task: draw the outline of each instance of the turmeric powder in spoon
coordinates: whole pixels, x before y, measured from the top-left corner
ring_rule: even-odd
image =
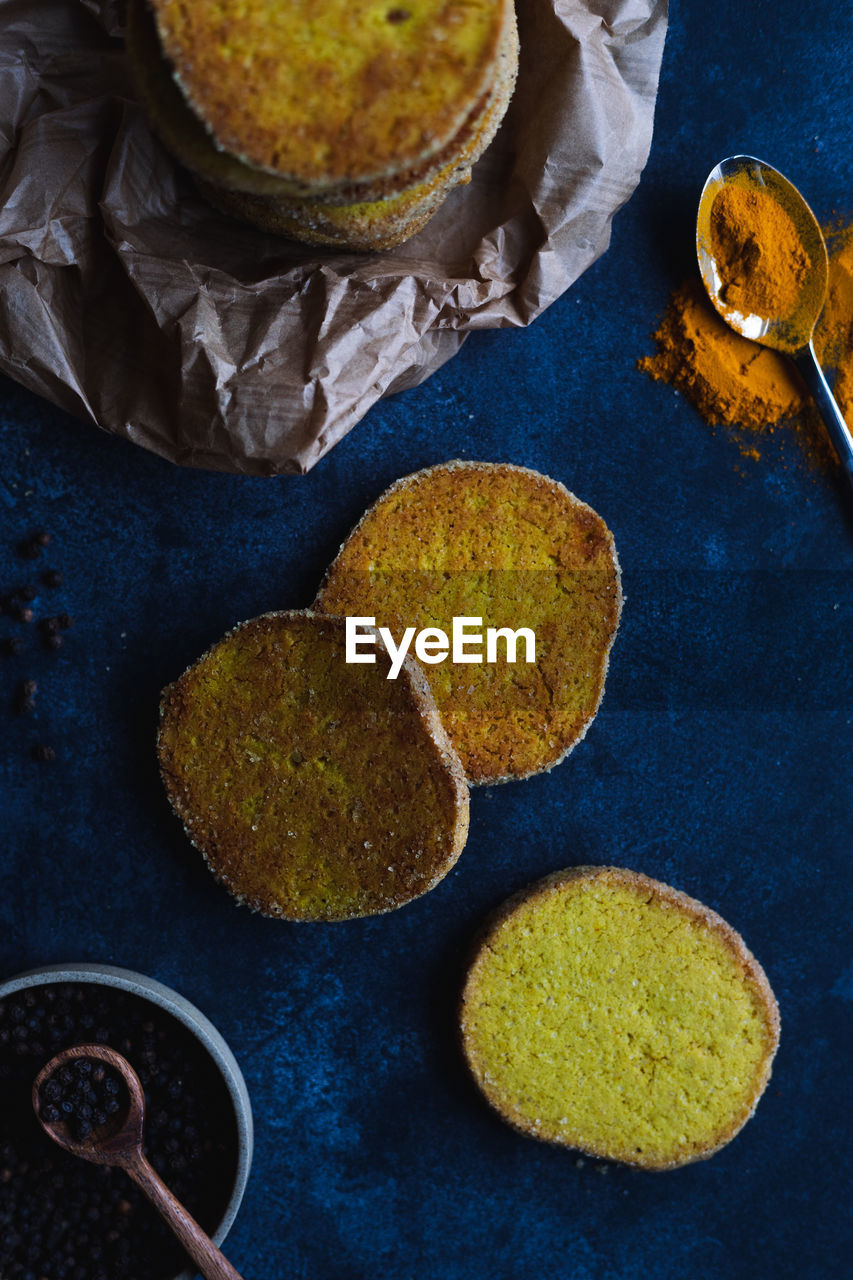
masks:
[[[754,185],[743,185],[736,180],[722,186],[714,199],[710,214],[710,231],[712,251],[722,283],[719,293],[724,308],[746,315],[755,314],[766,320],[790,316],[797,306],[812,262],[793,219],[771,193]]]
[[[711,302],[725,321],[741,335],[792,356],[808,345],[825,300],[828,268],[826,247],[814,216],[798,190],[777,170],[750,156],[734,156],[723,161],[709,174],[700,199],[697,223],[697,249],[700,271]]]

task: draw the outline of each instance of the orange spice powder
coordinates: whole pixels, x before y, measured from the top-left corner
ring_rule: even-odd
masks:
[[[783,356],[739,336],[716,314],[698,277],[676,289],[655,335],[657,354],[638,360],[638,367],[657,380],[668,382],[688,397],[709,424],[732,428],[744,456],[758,457],[761,438],[782,425],[793,432],[809,460],[817,466],[837,467],[836,456],[805,388],[792,364]],[[830,254],[827,301],[815,333],[815,349],[824,368],[835,375],[834,392],[847,422],[853,422],[853,227],[847,226],[827,232]]]
[[[811,262],[793,220],[773,195],[760,188],[729,183],[721,187],[711,207],[710,218],[711,245],[723,285],[720,296],[726,310],[734,310],[744,315],[755,314],[765,319],[785,318],[795,310]]]

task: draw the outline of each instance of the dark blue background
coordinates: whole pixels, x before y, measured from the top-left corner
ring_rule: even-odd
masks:
[[[54,536],[43,562],[65,573],[66,587],[35,602],[37,613],[69,611],[77,624],[56,656],[31,639],[28,654],[0,661],[3,851],[0,873],[0,973],[53,961],[88,959],[135,967],[177,987],[215,1019],[242,1063],[255,1107],[258,1146],[249,1191],[227,1247],[248,1280],[477,1280],[481,1278],[819,1280],[851,1273],[850,1017],[853,988],[850,923],[853,502],[837,481],[809,469],[793,440],[780,432],[758,462],[743,458],[724,432],[713,433],[677,394],[634,371],[670,289],[692,266],[692,224],[701,183],[716,159],[745,149],[775,164],[799,184],[821,218],[853,214],[850,11],[829,0],[677,3],[666,48],[652,155],[638,193],[616,220],[609,253],[529,331],[478,334],[426,385],[381,405],[307,477],[272,481],[182,471],[67,417],[8,382],[1,386],[0,584],[8,588],[34,576],[14,545],[39,526]],[[453,456],[520,462],[554,475],[600,511],[615,532],[628,595],[603,707],[585,742],[552,775],[473,794],[470,842],[453,873],[428,897],[386,918],[328,926],[291,926],[251,916],[214,883],[167,808],[154,767],[153,740],[158,691],[235,621],[271,608],[309,604],[329,557],[362,511],[394,477]],[[624,864],[665,880],[714,906],[742,933],[765,967],[782,1006],[783,1040],[770,1087],[745,1132],[710,1162],[660,1176],[609,1168],[516,1136],[488,1111],[467,1080],[454,1043],[453,1012],[465,946],[486,911],[532,878],[575,862]],[[14,687],[28,675],[39,680],[36,718],[12,717]],[[55,744],[57,762],[39,766],[28,753],[37,740]]]

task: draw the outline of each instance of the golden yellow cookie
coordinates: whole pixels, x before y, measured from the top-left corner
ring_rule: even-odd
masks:
[[[517,40],[514,27],[509,32],[508,49],[504,58],[505,68],[481,118],[461,132],[464,138],[449,160],[429,176],[380,199],[345,204],[270,194],[252,194],[196,178],[200,193],[221,211],[249,222],[263,230],[286,236],[304,243],[363,251],[380,251],[400,245],[421,229],[439,208],[453,188],[470,182],[471,168],[493,138],[504,115],[514,86],[517,66]]]
[[[240,195],[264,198],[248,216],[255,221],[263,216],[268,224],[274,215],[298,217],[301,210],[339,205],[348,206],[346,217],[365,206],[380,208],[386,197],[415,195],[420,199],[439,186],[445,186],[453,170],[465,170],[480,155],[496,132],[514,87],[518,56],[518,41],[514,15],[505,32],[492,83],[447,147],[417,167],[367,182],[352,183],[319,197],[306,195],[306,186],[249,165],[217,146],[200,120],[194,115],[175,82],[161,48],[147,0],[128,0],[126,22],[127,51],[134,83],[155,131],[174,156],[222,203]],[[333,236],[339,227],[333,223]]]
[[[461,767],[446,737],[419,667],[408,661],[396,680],[386,679],[390,660],[379,645],[376,666],[346,663],[343,621],[303,611],[267,614],[238,626],[163,692],[158,748],[161,772],[171,804],[218,879],[241,901],[264,914],[294,920],[336,920],[390,911],[433,888],[455,862],[468,836],[468,793]]]
[[[605,867],[577,867],[551,876],[506,903],[486,931],[468,973],[461,1005],[462,1044],[473,1077],[489,1101],[507,1121],[529,1135],[646,1169],[668,1169],[709,1156],[733,1138],[751,1115],[768,1080],[779,1037],[779,1011],[764,972],[736,932],[713,911],[676,890],[632,871]]]
[[[320,195],[336,187],[410,169],[438,153],[450,143],[491,86],[499,52],[512,15],[511,0],[406,0],[406,4],[356,0],[233,0],[152,0],[152,7],[164,51],[191,107],[219,145],[248,163],[296,182],[306,193]]]
[[[329,570],[314,607],[337,615],[375,616],[377,626],[388,626],[397,643],[407,627],[441,629],[450,635],[455,617],[482,618],[482,633],[529,629],[535,637],[535,660],[530,664],[526,644],[518,642],[514,663],[502,638],[496,645],[497,662],[487,663],[484,642],[479,663],[430,665],[427,675],[443,722],[472,783],[490,783],[525,777],[556,765],[584,735],[599,706],[621,607],[620,573],[612,536],[601,518],[557,481],[517,465],[456,462],[434,467],[399,480],[371,508],[349,536]]]

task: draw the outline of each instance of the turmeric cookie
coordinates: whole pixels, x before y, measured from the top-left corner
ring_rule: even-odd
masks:
[[[263,197],[265,203],[280,202],[282,215],[289,209],[363,206],[412,192],[432,189],[437,181],[444,182],[451,168],[472,164],[491,140],[506,109],[514,86],[518,60],[518,37],[514,17],[506,28],[491,84],[447,147],[420,165],[379,179],[350,183],[320,197],[307,195],[302,187],[274,173],[252,166],[219,147],[200,119],[192,111],[174,79],[170,64],[164,56],[147,0],[128,0],[126,23],[127,52],[134,83],[155,131],[169,150],[201,182],[218,192]]]
[[[390,661],[380,644],[375,666],[346,663],[343,621],[306,612],[270,613],[240,625],[204,654],[162,697],[158,749],[161,772],[171,804],[216,876],[239,900],[264,914],[294,920],[338,920],[390,911],[433,888],[454,864],[464,845],[468,826],[468,792],[461,766],[443,730],[424,677],[415,663],[407,661],[396,680],[386,679]]]
[[[294,194],[323,195],[338,187],[412,169],[449,145],[492,86],[499,52],[514,15],[511,0],[410,0],[404,6],[370,0],[300,0],[284,5],[266,0],[150,0],[161,43],[189,105],[220,146],[247,163],[291,181]]]
[[[321,198],[295,194],[294,182],[247,164],[217,145],[181,94],[161,49],[152,15],[145,0],[129,0],[127,15],[127,51],[135,83],[152,125],[166,146],[192,173],[203,196],[220,210],[269,231],[311,244],[335,246],[364,251],[388,249],[407,240],[427,222],[454,187],[470,182],[471,167],[490,143],[505,113],[515,84],[518,60],[518,40],[514,19],[507,25],[496,62],[494,80],[449,145],[417,167],[364,182],[354,182]]]
[[[580,867],[556,873],[507,902],[485,933],[466,980],[461,1006],[462,1045],[474,1079],[489,1101],[509,1123],[531,1136],[646,1169],[668,1169],[710,1156],[733,1138],[752,1114],[768,1080],[779,1037],[779,1011],[765,974],[738,934],[713,911],[672,888],[634,872],[609,867]]]
[[[314,607],[335,614],[373,617],[391,631],[397,644],[407,628],[452,630],[454,617],[481,619],[483,634],[495,632],[495,658],[430,664],[427,675],[443,722],[471,783],[496,783],[550,769],[583,737],[601,702],[609,655],[621,611],[620,572],[612,536],[601,518],[557,481],[516,465],[456,462],[430,468],[396,482],[371,508],[349,536],[329,570]],[[528,637],[511,641],[510,634],[523,630],[533,633],[533,661]]]
[[[196,175],[198,190],[215,207],[265,230],[309,244],[340,247],[360,251],[378,251],[392,248],[408,240],[428,222],[454,188],[471,182],[471,167],[492,140],[505,113],[514,86],[517,63],[517,39],[513,27],[506,57],[507,73],[501,77],[484,110],[466,131],[464,139],[435,171],[431,166],[427,176],[377,199],[340,203],[317,199],[302,199],[272,194],[252,194],[209,182]]]

